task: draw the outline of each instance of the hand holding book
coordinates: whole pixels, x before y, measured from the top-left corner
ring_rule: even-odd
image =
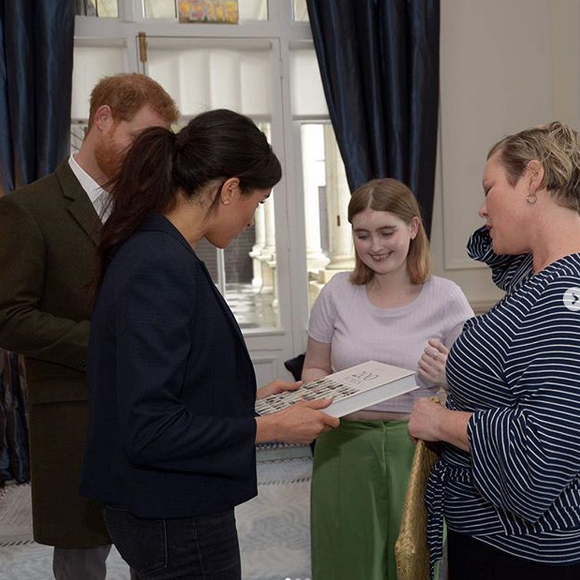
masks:
[[[291,382],[280,379],[276,379],[276,380],[262,387],[258,388],[256,398],[258,400],[263,399],[269,396],[281,393],[287,391],[294,391],[301,387],[304,381],[293,381]]]
[[[263,417],[256,417],[257,428],[256,437],[256,443],[271,441],[282,441],[287,443],[306,444],[312,442],[318,435],[339,425],[340,420],[321,411],[331,404],[331,399],[323,399],[314,401],[302,401],[291,405],[281,411],[275,412]]]
[[[304,384],[296,390],[274,394],[257,401],[255,410],[258,415],[266,415],[280,411],[300,401],[314,401],[322,399],[332,399],[332,403],[328,406],[327,413],[335,417],[340,417],[361,409],[408,392],[417,388],[414,372],[374,361],[373,360]]]

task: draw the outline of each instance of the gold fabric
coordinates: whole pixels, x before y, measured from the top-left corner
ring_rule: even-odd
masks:
[[[395,545],[395,553],[398,580],[429,580],[429,552],[427,544],[427,515],[424,501],[426,484],[431,470],[437,458],[437,453],[426,445],[424,441],[419,440],[416,446],[407,491],[399,535]]]

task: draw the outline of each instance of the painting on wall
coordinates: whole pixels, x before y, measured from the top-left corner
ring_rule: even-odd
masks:
[[[237,0],[178,0],[179,16],[179,23],[203,22],[208,23],[224,23],[237,24],[239,19]]]

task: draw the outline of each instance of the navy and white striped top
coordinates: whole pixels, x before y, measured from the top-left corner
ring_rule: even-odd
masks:
[[[432,563],[442,556],[443,514],[451,530],[468,535],[512,555],[542,563],[561,564],[580,561],[580,311],[571,311],[564,305],[563,296],[569,288],[580,287],[580,254],[573,254],[556,261],[537,274],[517,276],[519,266],[512,270],[507,286],[508,294],[487,314],[468,320],[450,353],[447,363],[447,377],[450,388],[447,408],[474,413],[467,425],[471,454],[447,444],[442,445],[442,454],[430,477],[426,499],[429,515],[428,536]]]
[[[467,253],[473,259],[484,263],[492,268],[492,279],[496,286],[508,292],[519,285],[530,277],[533,273],[533,258],[532,254],[515,255],[499,255],[494,253],[492,247],[492,242],[487,227],[483,226],[474,232],[469,239],[467,246]]]

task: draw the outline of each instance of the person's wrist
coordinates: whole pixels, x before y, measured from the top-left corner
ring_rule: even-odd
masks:
[[[448,423],[448,418],[447,416],[448,410],[443,407],[439,404],[436,415],[436,419],[434,423],[434,440],[439,441],[444,441],[446,436],[446,427]]]
[[[272,415],[255,418],[257,427],[256,432],[256,441],[261,442],[274,441],[278,439],[277,419]]]

